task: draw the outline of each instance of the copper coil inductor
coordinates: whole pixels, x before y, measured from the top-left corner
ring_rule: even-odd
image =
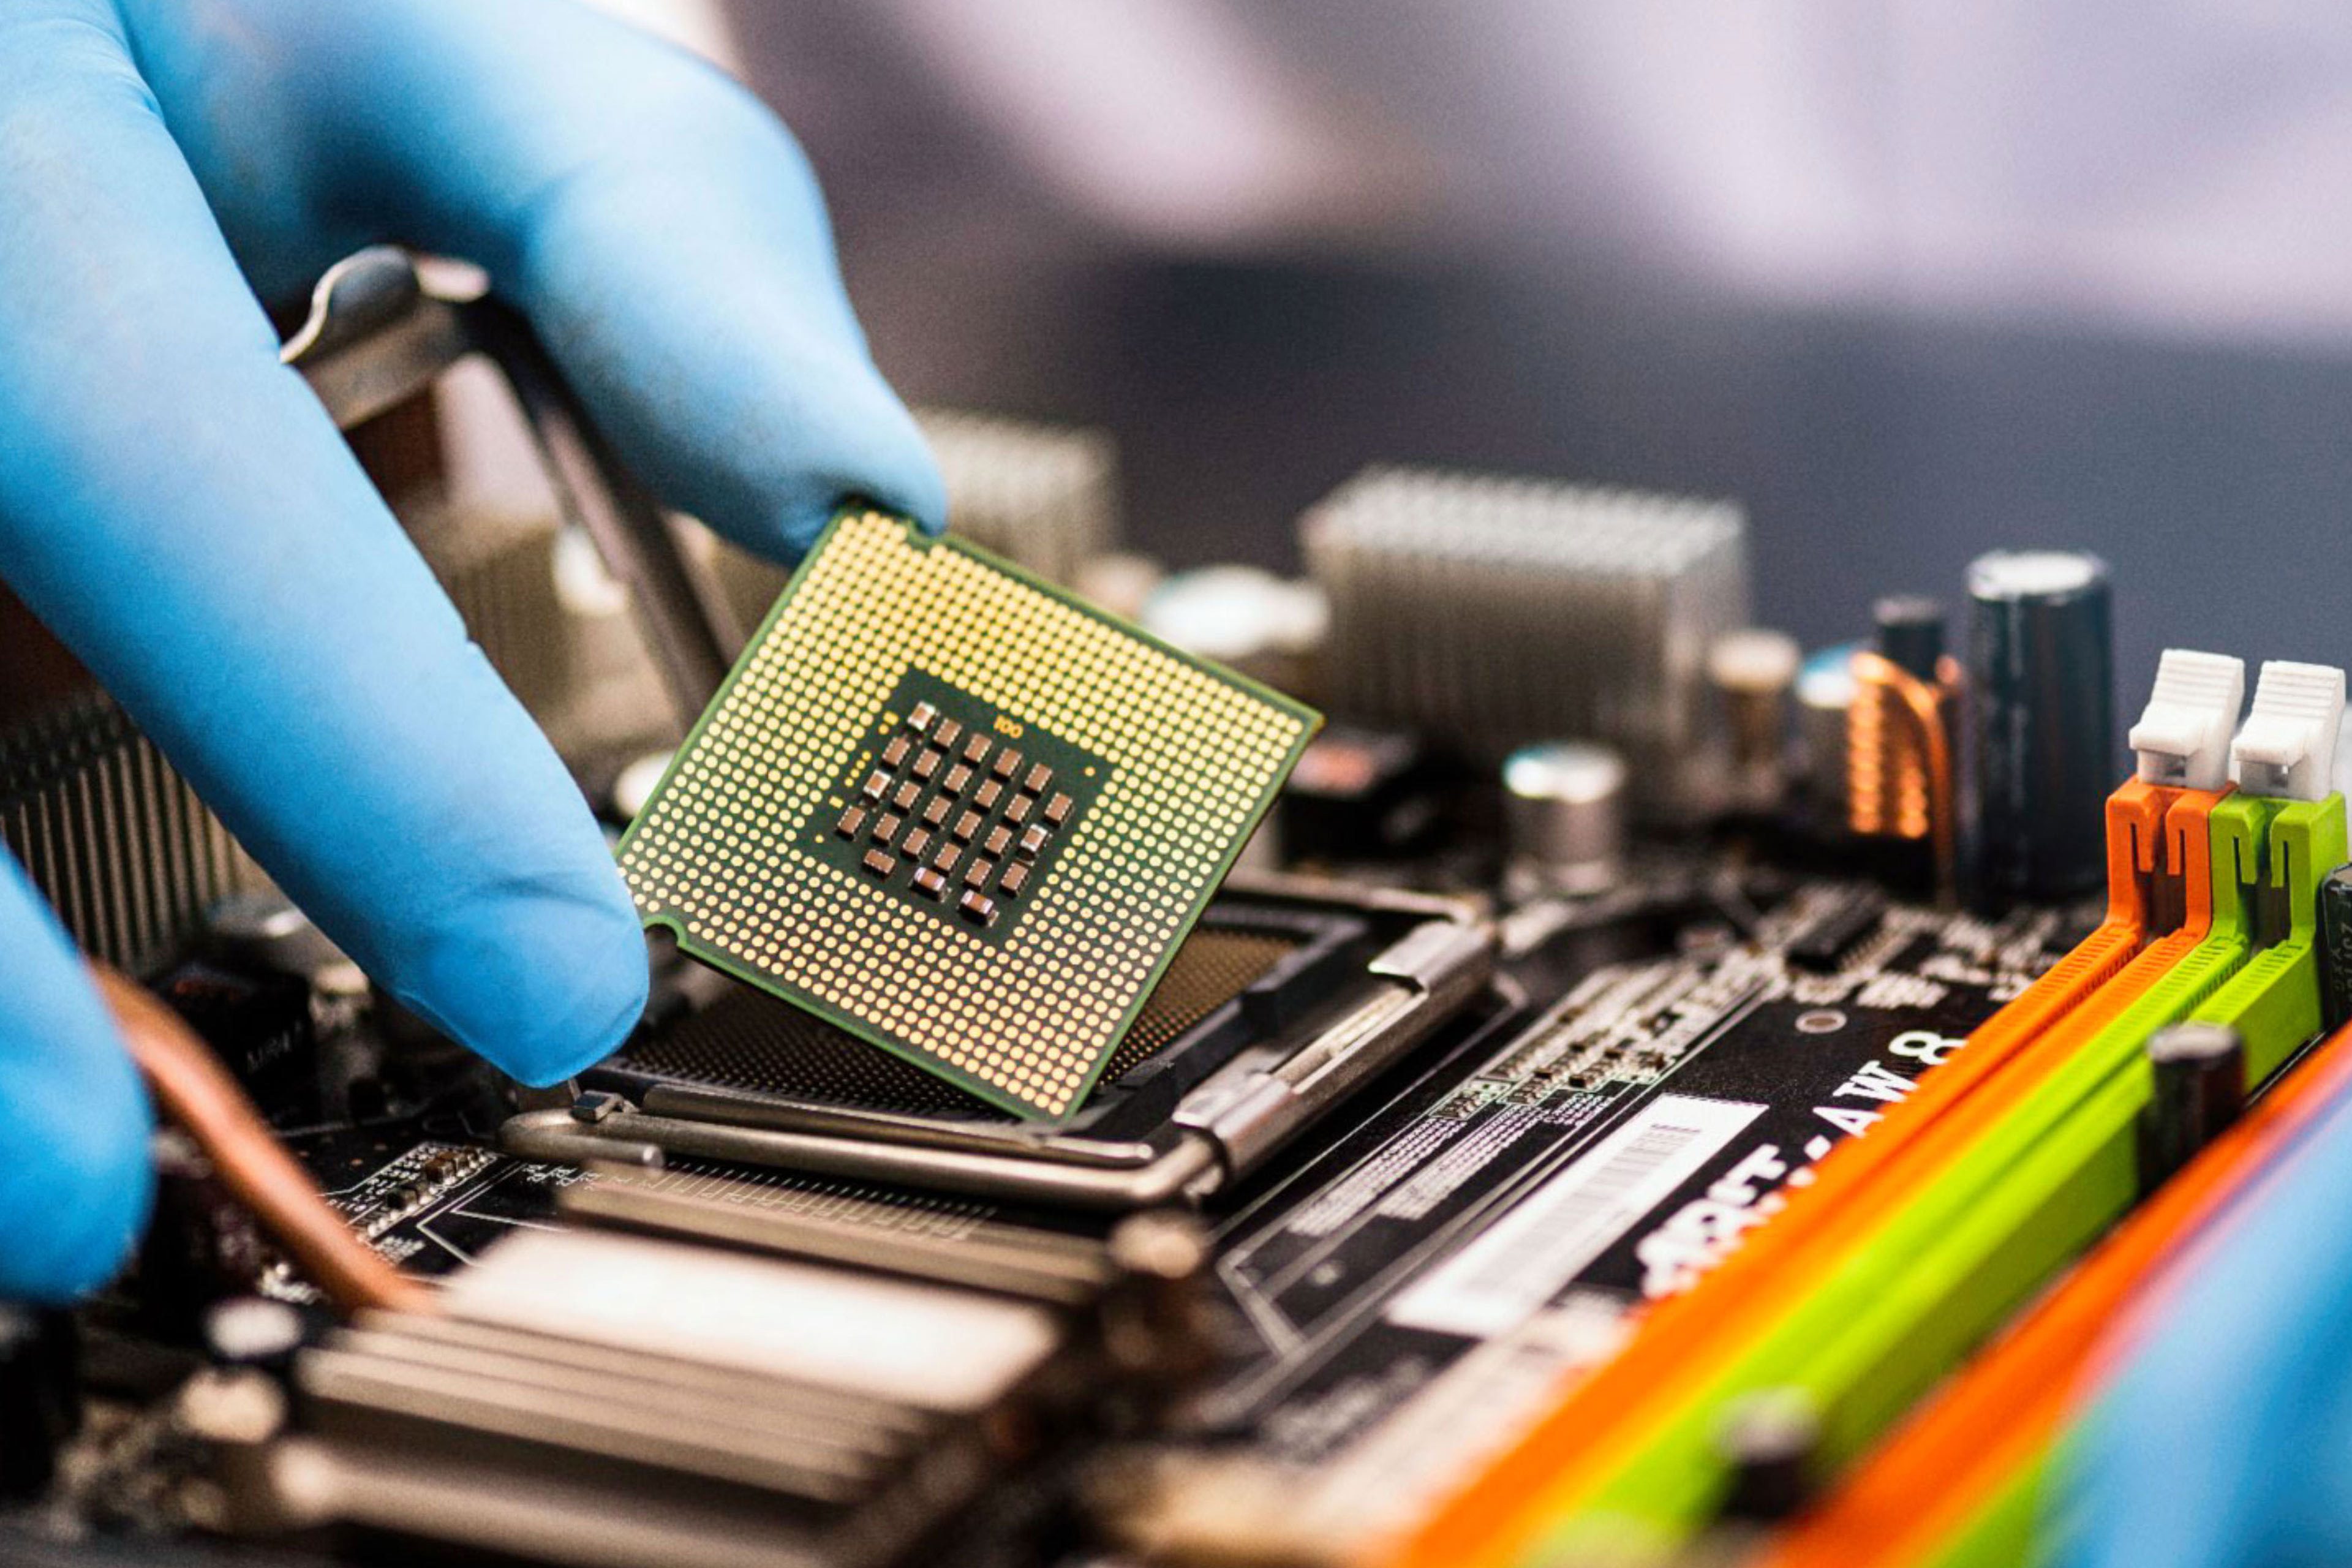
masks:
[[[1881,654],[1858,650],[1851,667],[1857,688],[1847,718],[1848,826],[1856,836],[1927,842],[1932,848],[1940,887],[1950,887],[1955,860],[1955,795],[1949,719],[1959,680],[1957,662],[1947,657],[1937,661],[1937,680],[1921,679]]]

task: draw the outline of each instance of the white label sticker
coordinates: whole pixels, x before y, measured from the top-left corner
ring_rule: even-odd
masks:
[[[1484,1339],[1507,1332],[1546,1304],[1571,1279],[1730,1142],[1767,1108],[1756,1103],[1664,1094],[1639,1111],[1526,1197],[1465,1247],[1400,1296],[1387,1310],[1387,1319],[1401,1325]]]

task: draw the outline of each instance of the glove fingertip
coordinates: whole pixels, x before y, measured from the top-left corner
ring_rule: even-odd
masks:
[[[689,510],[745,548],[788,563],[814,547],[833,518],[845,507],[868,505],[909,517],[930,536],[944,531],[949,509],[944,478],[918,422],[869,363],[836,358],[798,373],[802,383],[824,389],[823,397],[767,397],[769,440],[735,446],[697,468],[695,492],[682,497]]]
[[[925,533],[936,537],[947,531],[949,502],[944,476],[917,423],[900,407],[899,429],[891,432],[898,455],[883,468],[885,493],[873,498],[886,507],[914,519]]]
[[[542,1088],[577,1073],[615,1049],[643,1015],[649,990],[647,954],[641,929],[617,876],[608,871],[587,885],[534,888],[487,895],[439,932],[403,999],[454,1038],[521,1082]]]

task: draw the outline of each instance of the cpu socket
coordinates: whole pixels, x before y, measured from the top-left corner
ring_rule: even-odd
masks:
[[[1479,1000],[1493,972],[1492,931],[1451,900],[1284,878],[1235,876],[1187,938],[1083,1104],[1056,1127],[1031,1122],[872,1047],[822,1018],[698,965],[671,965],[665,1002],[620,1051],[583,1077],[577,1105],[522,1111],[505,1125],[501,1142],[515,1154],[562,1160],[648,1159],[647,1151],[1078,1210],[1114,1211],[1206,1197],[1255,1169],[1289,1138]]]

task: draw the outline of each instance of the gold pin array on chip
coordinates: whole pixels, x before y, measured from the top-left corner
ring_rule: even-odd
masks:
[[[1075,1110],[1319,722],[1311,710],[1167,646],[957,541],[927,539],[902,519],[856,510],[843,514],[797,573],[622,843],[621,865],[645,921],[673,928],[685,952],[816,1013],[1020,1114],[1057,1119]]]

